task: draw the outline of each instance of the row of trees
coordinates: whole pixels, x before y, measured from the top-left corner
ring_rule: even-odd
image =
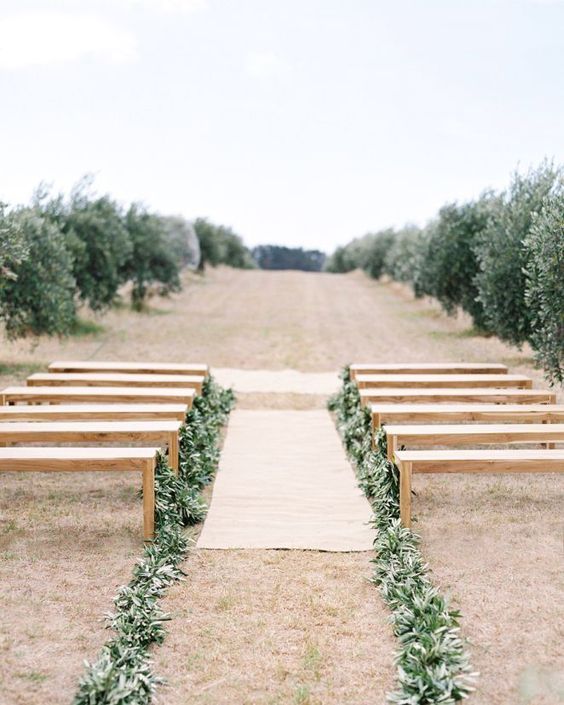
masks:
[[[239,237],[227,228],[199,220],[193,225],[180,216],[162,216],[135,202],[126,209],[108,195],[100,196],[92,194],[90,178],[84,178],[68,195],[53,195],[43,186],[37,190],[30,205],[10,208],[0,202],[0,317],[10,338],[44,334],[67,335],[76,327],[78,306],[85,305],[97,312],[103,312],[117,301],[121,287],[129,283],[132,306],[137,310],[143,309],[150,290],[165,295],[181,290],[181,270],[186,267],[203,270],[206,265],[223,263],[238,267],[252,266],[252,258]]]
[[[545,370],[550,381],[564,382],[564,175],[563,170],[545,162],[540,167],[523,174],[515,173],[507,190],[500,193],[488,191],[472,202],[446,204],[425,228],[409,226],[399,230],[388,229],[359,238],[336,250],[326,263],[327,272],[346,272],[359,267],[376,279],[384,275],[411,284],[416,296],[428,295],[437,298],[446,312],[452,314],[461,309],[470,314],[476,329],[494,334],[517,347],[528,341],[534,350],[537,361]]]
[[[326,257],[325,253],[318,250],[305,250],[302,248],[293,248],[275,245],[260,245],[253,248],[252,253],[253,257],[257,264],[261,269],[272,270],[281,270],[322,271]]]

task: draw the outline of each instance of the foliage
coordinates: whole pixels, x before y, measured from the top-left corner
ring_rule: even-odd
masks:
[[[384,260],[384,273],[396,281],[403,282],[413,282],[417,279],[421,266],[422,257],[424,250],[423,242],[424,240],[424,233],[416,226],[412,225],[408,225],[396,232],[395,236],[389,247]]]
[[[526,303],[525,296],[526,281],[525,272],[528,265],[528,250],[523,246],[533,222],[534,214],[541,210],[544,199],[552,192],[558,173],[551,165],[544,163],[537,169],[522,175],[515,173],[509,189],[489,219],[486,227],[482,230],[475,250],[479,261],[480,270],[475,277],[479,292],[478,297],[484,309],[487,327],[504,340],[519,346],[529,338],[531,333],[531,312]]]
[[[183,470],[177,478],[163,456],[159,458],[155,480],[156,502],[155,520],[156,528],[154,541],[145,548],[141,561],[135,566],[132,579],[129,584],[120,588],[114,600],[114,612],[107,615],[107,625],[115,634],[105,645],[95,663],[85,663],[86,671],[80,681],[73,703],[77,705],[147,705],[152,702],[155,688],[164,681],[152,673],[148,650],[154,644],[162,644],[166,633],[164,625],[171,617],[160,609],[158,602],[170,584],[184,577],[180,564],[189,546],[181,527],[203,519],[201,499],[197,495],[198,489],[189,485],[190,474],[187,470],[191,463],[197,462],[201,446],[209,447],[217,463],[220,430],[234,402],[231,390],[222,390],[211,378],[204,383],[202,396],[195,400],[194,407],[187,415],[187,425],[194,428],[193,436],[181,449]]]
[[[36,207],[41,209],[45,216],[54,221],[67,236],[67,245],[73,257],[73,274],[76,281],[79,298],[95,311],[101,311],[109,307],[114,301],[119,287],[124,281],[124,267],[132,252],[132,245],[124,220],[124,215],[120,206],[107,195],[95,198],[90,195],[89,190],[92,183],[90,177],[84,177],[73,189],[67,202],[62,195],[47,199],[48,193],[42,186],[37,190],[35,196]]]
[[[335,252],[326,259],[324,267],[324,271],[332,273],[346,273],[353,270],[355,268],[354,263],[350,260],[348,246],[341,246],[336,248]]]
[[[293,248],[274,245],[260,245],[252,249],[252,255],[260,268],[267,270],[289,270],[312,271],[322,271],[325,260],[325,254],[318,250],[305,250],[302,248]]]
[[[385,432],[377,434],[375,451],[371,446],[370,413],[361,406],[358,391],[351,379],[349,370],[345,369],[342,376],[343,382],[341,390],[330,402],[330,409],[335,412],[338,426],[346,449],[355,466],[360,486],[373,504],[376,534],[373,582],[378,586],[383,597],[392,611],[394,631],[400,643],[396,658],[399,685],[397,690],[388,695],[389,702],[399,705],[433,705],[437,703],[452,705],[467,697],[473,689],[472,684],[476,674],[472,673],[463,641],[459,635],[459,613],[449,609],[446,601],[432,585],[427,574],[428,570],[420,551],[418,538],[411,530],[401,526],[399,518],[399,474],[395,464],[387,460],[386,453]]]
[[[213,224],[205,218],[198,218],[194,223],[194,228],[199,240],[201,256],[198,269],[203,272],[207,264],[214,267],[220,264],[224,264],[236,268],[251,269],[256,267],[256,263],[240,237],[229,227]]]
[[[181,216],[164,216],[160,218],[161,225],[165,233],[165,237],[178,264],[182,268],[187,267],[191,269],[196,269],[200,261],[200,246],[198,238],[193,225],[186,220]]]
[[[360,268],[373,278],[378,279],[384,272],[386,255],[394,240],[395,235],[393,230],[389,229],[374,233],[369,233],[362,237],[354,240],[344,247],[338,248],[333,255],[329,258],[325,267],[325,271],[336,273],[344,273]]]
[[[6,204],[0,202],[0,296],[1,292],[2,282],[6,279],[14,279],[16,275],[13,273],[13,268],[29,257],[29,246],[25,239],[24,235],[16,219],[8,217],[6,213]]]
[[[162,226],[161,219],[158,215],[151,213],[139,204],[132,204],[126,213],[125,222],[132,245],[131,255],[123,269],[124,278],[131,281],[133,285],[131,294],[132,304],[135,310],[142,310],[151,285],[159,284],[159,294],[164,295],[180,290],[181,286],[179,274],[180,268],[174,250],[170,246],[166,231]]]
[[[461,308],[471,315],[475,326],[481,329],[487,329],[487,321],[482,302],[478,298],[478,288],[476,282],[476,277],[479,271],[479,262],[475,251],[478,240],[488,223],[489,218],[495,214],[499,201],[492,193],[485,193],[480,199],[460,204],[453,203],[445,206],[440,210],[437,218],[428,227],[427,241],[417,281],[420,293],[436,297],[446,312],[451,315]]]
[[[560,180],[558,192],[546,199],[540,214],[533,219],[533,224],[525,241],[527,265],[525,270],[526,284],[525,298],[531,317],[531,334],[530,339],[537,361],[543,366],[550,381],[564,383],[564,180]]]
[[[72,273],[73,261],[67,246],[66,237],[57,224],[44,217],[37,208],[20,208],[2,219],[3,232],[16,234],[14,238],[10,235],[11,247],[3,264],[10,276],[3,276],[0,285],[0,317],[4,320],[8,337],[12,338],[43,334],[54,335],[64,335],[70,331],[75,317],[74,293],[76,284]]]

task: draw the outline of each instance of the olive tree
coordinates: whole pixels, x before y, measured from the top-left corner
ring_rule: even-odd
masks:
[[[558,192],[546,199],[540,213],[534,217],[532,226],[524,242],[527,255],[525,300],[529,310],[531,325],[530,342],[535,351],[535,356],[540,365],[544,367],[547,377],[552,382],[564,383],[564,184],[561,180]]]
[[[3,277],[0,289],[0,316],[4,321],[8,337],[12,338],[43,334],[52,335],[63,335],[69,333],[75,321],[76,312],[74,298],[76,284],[73,274],[73,258],[67,247],[66,237],[57,224],[45,216],[37,209],[28,207],[15,210],[3,219],[3,228],[16,233],[21,240],[17,253],[26,252],[27,256],[9,254],[3,266],[12,274],[8,277]]]
[[[441,208],[437,218],[428,226],[426,247],[419,277],[419,284],[422,292],[436,298],[447,313],[453,315],[460,307],[471,316],[475,326],[481,329],[487,329],[488,325],[482,302],[478,298],[479,294],[476,278],[480,270],[479,260],[476,254],[476,245],[490,218],[495,211],[499,199],[492,193],[486,193],[477,200],[460,204],[454,203],[448,204]]]
[[[150,287],[155,284],[159,284],[159,292],[162,296],[181,289],[180,274],[180,264],[167,236],[167,231],[158,215],[149,212],[141,204],[132,204],[126,213],[125,220],[132,246],[131,254],[122,270],[123,278],[132,282],[132,304],[134,309],[142,310]]]
[[[529,338],[531,333],[531,311],[525,301],[526,273],[529,251],[523,244],[531,228],[535,216],[542,208],[544,199],[550,194],[556,182],[557,172],[552,165],[545,163],[524,175],[515,173],[508,192],[504,195],[488,220],[486,227],[481,231],[475,249],[480,269],[475,278],[478,289],[478,297],[483,307],[487,327],[503,339],[519,346]]]

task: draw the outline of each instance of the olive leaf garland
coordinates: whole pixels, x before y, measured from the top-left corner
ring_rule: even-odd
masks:
[[[180,566],[189,547],[182,527],[202,521],[207,510],[201,495],[202,488],[212,480],[218,464],[220,432],[234,403],[233,391],[223,389],[210,377],[204,382],[202,395],[195,399],[193,407],[188,413],[180,436],[180,471],[177,478],[163,455],[159,456],[155,477],[156,506],[155,511],[155,540],[146,546],[142,557],[135,567],[131,581],[119,589],[114,601],[114,612],[106,616],[108,627],[115,635],[104,645],[98,658],[92,663],[85,663],[85,672],[80,681],[73,705],[143,705],[151,703],[156,687],[164,681],[153,673],[148,651],[153,644],[162,644],[165,636],[165,624],[171,617],[159,608],[158,602],[170,584],[183,578],[184,574]]]
[[[381,594],[391,610],[394,632],[400,643],[396,656],[398,688],[388,695],[388,701],[396,705],[453,705],[468,697],[473,690],[477,674],[472,671],[464,641],[459,634],[459,611],[450,610],[446,600],[432,584],[419,547],[419,537],[409,529],[402,527],[399,518],[399,474],[397,466],[386,458],[386,437],[382,429],[376,434],[374,449],[371,442],[371,421],[369,411],[361,405],[357,385],[351,380],[349,367],[342,372],[343,384],[341,390],[329,401],[329,409],[335,413],[337,426],[348,454],[354,465],[359,485],[371,503],[374,513],[373,523],[376,530],[373,583],[378,586]]]

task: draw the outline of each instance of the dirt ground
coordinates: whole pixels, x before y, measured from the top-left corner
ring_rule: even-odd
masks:
[[[267,551],[192,552],[186,561],[187,581],[172,588],[165,604],[175,615],[165,645],[154,652],[158,671],[170,680],[160,702],[228,703],[366,704],[383,701],[383,693],[393,685],[393,640],[379,593],[364,580],[370,575],[370,555]],[[168,300],[152,302],[150,313],[135,315],[122,308],[99,320],[100,330],[64,341],[43,340],[32,350],[28,343],[0,344],[0,384],[14,383],[54,359],[136,359],[206,361],[218,367],[332,372],[349,361],[498,361],[544,385],[527,352],[519,353],[496,340],[473,336],[467,320],[446,318],[433,304],[414,300],[402,287],[374,283],[359,274],[333,275],[221,269],[201,279],[189,276],[184,292]],[[470,640],[474,666],[481,672],[478,692],[468,701],[473,705],[554,705],[563,698],[562,579],[564,533],[561,512],[564,483],[556,476],[440,476],[416,478],[414,510],[434,579],[463,613],[462,631]],[[92,659],[107,636],[100,617],[109,610],[117,586],[127,580],[141,548],[141,508],[136,497],[139,482],[135,478],[98,475],[31,475],[4,474],[0,479],[0,605],[0,704],[9,705],[70,701],[85,658]],[[240,408],[318,408],[325,400],[315,395],[250,393],[239,397]]]

